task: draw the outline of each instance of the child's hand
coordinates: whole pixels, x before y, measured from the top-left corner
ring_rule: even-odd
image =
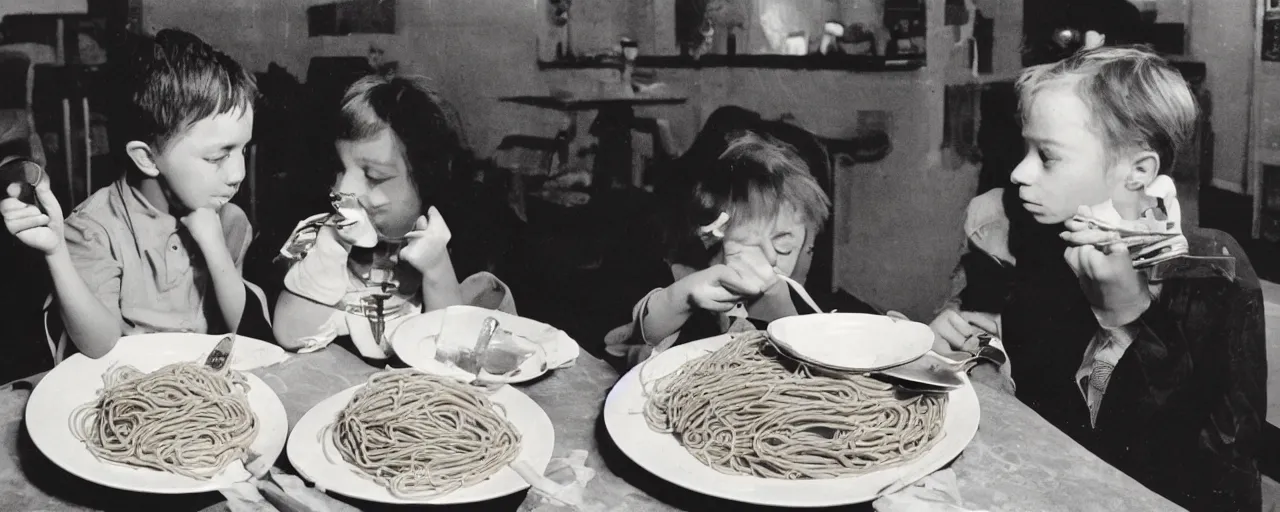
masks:
[[[722,264],[713,266],[690,275],[681,280],[687,292],[687,301],[690,306],[701,309],[718,312],[727,312],[747,298],[759,296],[764,290],[758,280],[743,276],[737,270]]]
[[[210,249],[226,243],[219,212],[211,208],[198,208],[180,219],[183,225],[202,251],[206,251]]]
[[[1090,228],[1088,224],[1071,219],[1066,222],[1067,231],[1060,236],[1073,246],[1065,250],[1064,257],[1068,264],[1079,279],[1082,288],[1104,327],[1118,327],[1132,322],[1144,313],[1151,304],[1152,298],[1145,278],[1135,269],[1127,247],[1119,243],[1108,246],[1105,252],[1097,249],[1093,244],[1110,239],[1110,233]],[[1079,213],[1086,216],[1091,213],[1088,207],[1081,206]]]
[[[750,285],[758,287],[762,290],[769,290],[778,280],[777,271],[773,264],[766,256],[763,250],[759,246],[739,244],[726,240],[724,244],[724,256],[725,264],[734,270],[743,278],[750,281]]]
[[[399,253],[401,261],[406,261],[415,269],[424,275],[429,274],[433,269],[447,261],[447,245],[451,238],[451,233],[447,225],[438,211],[435,207],[430,207],[427,216],[420,216],[415,223],[413,230],[405,236],[411,240]]]
[[[975,335],[984,331],[995,336],[1000,336],[1000,326],[996,316],[992,314],[948,309],[942,312],[931,322],[930,327],[935,334],[934,352],[943,353],[953,351],[966,350],[965,343]]]
[[[47,178],[35,187],[37,201],[44,212],[35,206],[24,203],[16,198],[21,190],[17,184],[10,185],[5,198],[0,201],[0,213],[9,232],[19,239],[22,243],[47,255],[51,255],[64,245],[64,225],[62,211],[58,202],[49,187]]]

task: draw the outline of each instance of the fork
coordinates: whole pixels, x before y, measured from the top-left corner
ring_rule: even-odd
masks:
[[[789,285],[813,311],[820,313],[823,311],[808,293],[803,285],[788,276],[784,275],[781,271],[776,271],[778,277]],[[833,314],[836,311],[832,310]]]

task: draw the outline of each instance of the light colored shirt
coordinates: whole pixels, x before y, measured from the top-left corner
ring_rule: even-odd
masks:
[[[296,295],[333,308],[329,316],[299,338],[300,354],[320,350],[340,336],[349,336],[356,349],[366,358],[387,360],[394,352],[390,340],[391,334],[408,319],[422,314],[421,275],[406,262],[398,261],[398,247],[381,244],[373,249],[346,249],[332,238],[332,227],[319,227],[326,221],[328,213],[307,218],[299,224],[282,249],[281,254],[290,264],[284,282],[286,289]],[[517,314],[514,299],[507,285],[491,273],[479,272],[461,280],[460,287],[463,304]],[[375,297],[381,297],[381,336],[375,335],[375,325],[378,321]],[[385,290],[380,283],[395,283]],[[325,236],[318,236],[321,229],[326,230]]]
[[[75,209],[65,220],[65,238],[68,251],[78,273],[95,296],[107,309],[120,318],[123,335],[159,332],[209,333],[211,314],[216,327],[222,324],[212,286],[212,281],[199,249],[175,217],[158,210],[137,190],[122,179],[97,191]],[[228,203],[219,211],[227,246],[237,269],[241,269],[252,237],[252,229],[247,217],[238,206]]]

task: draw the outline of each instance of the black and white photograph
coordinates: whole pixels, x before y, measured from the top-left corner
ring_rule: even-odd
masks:
[[[342,512],[419,510],[537,512],[849,511],[854,512],[1192,511],[1280,512],[1280,0],[0,0],[0,511]]]

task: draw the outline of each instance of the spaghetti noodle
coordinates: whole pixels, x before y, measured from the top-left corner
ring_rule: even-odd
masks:
[[[154,469],[206,480],[218,474],[234,460],[244,460],[258,432],[258,422],[248,403],[246,378],[237,372],[213,370],[195,363],[175,363],[146,374],[130,366],[113,367],[104,376],[105,386],[98,399],[77,407],[70,417],[71,432],[100,460],[123,465]]]
[[[384,486],[394,496],[401,499],[420,499],[438,496],[481,482],[513,461],[520,450],[521,436],[511,423],[502,417],[488,398],[460,382],[410,369],[383,371],[372,376],[367,385],[355,394],[334,423],[320,435],[329,432],[343,459],[358,469],[360,474]]]
[[[655,431],[672,433],[697,460],[723,473],[782,479],[823,479],[857,475],[902,464],[920,456],[942,437],[942,422],[947,399],[945,395],[918,395],[898,398],[894,386],[863,375],[824,376],[801,364],[791,366],[778,356],[762,332],[756,331],[741,335],[714,352],[683,364],[678,370],[657,380],[649,394],[644,412],[647,423]]]

